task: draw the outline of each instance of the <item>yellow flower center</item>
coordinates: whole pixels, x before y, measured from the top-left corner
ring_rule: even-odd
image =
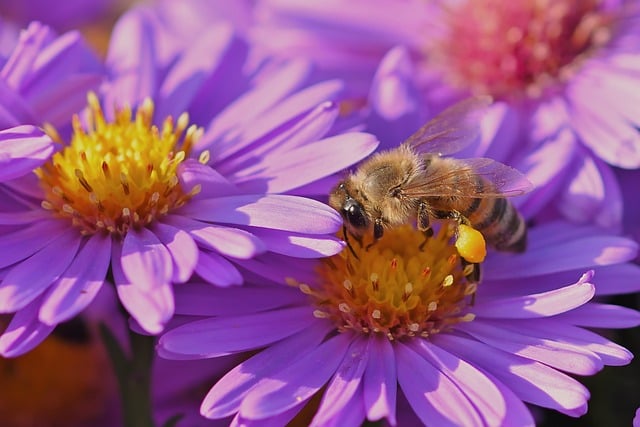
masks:
[[[359,243],[350,239],[353,252],[347,248],[338,255],[322,260],[318,270],[319,286],[313,288],[305,284],[298,285],[303,292],[311,295],[317,307],[316,316],[331,319],[340,331],[355,330],[365,334],[380,333],[393,340],[409,336],[430,336],[457,322],[473,320],[473,315],[463,313],[478,285],[468,280],[474,266],[463,262],[451,240],[455,229],[444,225],[437,234],[425,241],[424,234],[407,225],[386,231],[383,238],[367,249],[368,242]]]
[[[116,109],[114,121],[107,121],[96,96],[91,93],[88,97],[88,111],[84,127],[79,116],[73,116],[73,134],[70,144],[54,155],[50,161],[36,171],[45,194],[42,207],[52,212],[58,217],[67,218],[85,234],[93,234],[100,231],[122,236],[131,228],[143,227],[157,218],[182,205],[200,189],[196,187],[187,193],[180,187],[177,172],[178,167],[188,154],[201,130],[194,126],[188,127],[188,115],[182,114],[175,124],[171,116],[164,121],[161,129],[152,124],[154,108],[152,101],[147,99],[137,111],[134,118],[130,108]],[[47,131],[54,140],[61,141],[55,129],[48,127]]]
[[[478,94],[490,94],[497,98],[529,97],[537,98],[556,85],[571,78],[584,59],[610,40],[615,20],[611,13],[604,10],[602,0],[522,0],[507,2],[500,0],[468,0],[447,11],[449,29],[445,36],[429,46],[428,51],[433,66],[445,66],[446,75],[452,84],[471,90]]]

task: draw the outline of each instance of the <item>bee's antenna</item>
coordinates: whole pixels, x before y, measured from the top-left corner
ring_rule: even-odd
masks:
[[[348,237],[348,232],[346,226],[344,224],[342,229],[345,242],[347,245],[349,249],[355,258],[359,261],[359,257],[358,256],[351,245],[351,244]]]

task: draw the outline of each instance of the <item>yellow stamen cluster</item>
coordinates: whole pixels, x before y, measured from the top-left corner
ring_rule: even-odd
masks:
[[[131,108],[116,109],[113,121],[107,121],[97,98],[93,93],[88,98],[88,109],[84,125],[79,116],[73,116],[73,135],[70,143],[52,157],[51,161],[36,171],[45,194],[42,207],[53,212],[58,217],[67,218],[85,234],[92,234],[101,231],[122,236],[130,229],[147,225],[157,218],[182,205],[200,189],[196,187],[186,194],[181,187],[177,174],[178,167],[188,154],[202,130],[192,125],[188,127],[188,115],[182,114],[175,124],[171,116],[165,120],[160,129],[152,123],[154,108],[152,101],[148,99],[138,108],[134,117]],[[54,129],[46,129],[55,141],[61,141]]]
[[[351,242],[353,252],[347,248],[340,254],[322,261],[318,269],[320,285],[312,287],[306,284],[298,284],[301,291],[312,296],[317,307],[315,316],[332,319],[340,331],[355,330],[365,334],[374,333],[384,334],[391,340],[411,336],[430,336],[457,322],[473,320],[473,315],[463,313],[478,285],[467,280],[475,266],[463,262],[451,242],[455,229],[443,225],[438,233],[424,242],[424,234],[409,226],[405,226],[386,231],[384,237],[367,249],[368,242]]]

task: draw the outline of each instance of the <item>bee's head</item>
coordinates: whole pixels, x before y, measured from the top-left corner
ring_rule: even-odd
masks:
[[[369,228],[370,220],[362,204],[352,196],[345,182],[340,182],[331,193],[329,199],[329,204],[335,209],[339,211],[342,216],[349,231],[359,237],[363,232]]]

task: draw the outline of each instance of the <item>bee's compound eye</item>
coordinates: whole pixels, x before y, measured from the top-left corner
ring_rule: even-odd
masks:
[[[343,209],[344,215],[346,219],[353,227],[358,228],[366,228],[368,225],[368,221],[367,217],[363,208],[359,203],[352,199],[348,199],[345,204]]]

